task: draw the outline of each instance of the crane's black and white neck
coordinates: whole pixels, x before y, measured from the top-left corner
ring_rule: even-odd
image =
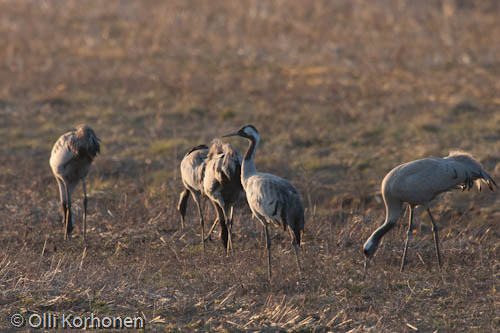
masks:
[[[258,172],[255,167],[254,161],[255,153],[257,147],[260,141],[260,137],[259,133],[256,128],[252,125],[246,125],[239,130],[225,135],[222,137],[240,136],[245,138],[249,140],[249,145],[243,159],[242,166],[242,171],[241,176],[242,180],[242,184],[245,184],[247,179]]]

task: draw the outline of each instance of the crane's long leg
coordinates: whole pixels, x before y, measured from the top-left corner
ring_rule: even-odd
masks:
[[[231,205],[230,210],[230,217],[229,215],[230,220],[229,222],[231,225],[232,228],[233,220],[234,206]]]
[[[215,228],[216,226],[219,222],[219,218],[217,217],[211,227],[206,237],[205,236],[205,241],[210,240],[211,240],[211,234]]]
[[[86,223],[87,217],[87,206],[88,202],[87,202],[86,183],[85,179],[86,178],[82,179],[82,187],[84,196],[83,203],[83,209],[84,207],[83,214],[83,240],[85,244],[86,242],[86,231],[87,227]]]
[[[235,208],[231,205],[230,209],[229,218],[229,222],[227,222],[229,225],[229,235],[231,236],[232,229],[233,223],[233,215],[234,209],[232,208]],[[230,239],[231,241],[231,250],[232,248],[232,238]]]
[[[231,219],[227,217],[231,215],[229,213],[225,207],[223,207],[224,217],[225,222],[228,230],[228,247],[232,253],[233,250],[232,243],[232,219]]]
[[[56,178],[58,184],[60,195],[60,199],[61,209],[63,214],[62,221],[63,226],[65,225],[66,217],[66,195],[65,186],[63,181],[57,177]]]
[[[298,245],[297,238],[295,235],[295,234],[290,226],[288,226],[289,231],[292,238],[292,244],[294,248],[296,257],[296,261],[299,273],[299,277],[302,278],[302,271],[299,258],[299,249]]]
[[[229,214],[229,223],[228,221],[229,229],[229,234],[230,238],[229,239],[231,242],[231,251],[232,249],[232,234],[233,218],[234,208],[231,204]]]
[[[69,187],[68,189],[69,185],[66,181],[63,181],[66,199],[66,205],[65,224],[65,233],[64,240],[68,240],[68,233],[70,237],[69,227],[70,227],[69,223],[71,223],[71,201]]]
[[[184,220],[186,212],[188,198],[189,198],[190,191],[188,189],[184,189],[180,196],[179,202],[177,207],[180,214],[181,222],[181,230],[185,229],[184,228]]]
[[[209,231],[207,237],[206,235],[205,241],[211,239],[211,234],[216,226],[219,222],[221,218],[222,215],[216,202],[211,200],[211,201],[213,205],[217,216]],[[224,245],[226,248],[226,244],[224,241]]]
[[[205,252],[205,240],[204,225],[204,221],[200,203],[200,194],[195,192],[192,192],[193,196],[193,198],[197,206],[200,218],[201,232],[201,236],[203,248],[203,252]]]
[[[220,221],[221,227],[221,240],[224,247],[226,256],[229,256],[229,250],[230,246],[229,241],[229,232],[227,226],[227,224],[224,219],[224,213],[222,208],[214,201],[212,201],[213,204],[216,211],[217,217],[212,227],[212,229],[214,228],[218,221]]]
[[[412,227],[413,219],[413,208],[411,205],[409,208],[410,213],[409,216],[409,223],[407,235],[407,238],[405,246],[402,260],[401,267],[400,271],[403,272],[406,261],[407,254],[408,248],[411,238]]]
[[[214,202],[221,208],[223,212],[223,216],[219,216],[219,218],[222,224],[222,217],[223,217],[224,221],[225,224],[228,229],[228,236],[227,247],[228,251],[232,251],[231,229],[231,222],[228,218],[229,213],[225,203],[220,193],[216,192],[217,193],[213,193],[212,197]]]
[[[211,234],[215,228],[218,223],[220,219],[221,218],[217,217],[209,231],[207,237],[206,235],[206,240],[210,239]],[[230,219],[228,223],[226,223],[226,225],[230,225],[232,229],[233,215],[233,207],[231,207],[230,214]],[[215,206],[217,211],[217,207],[219,206]],[[216,205],[215,202],[214,205]]]
[[[270,255],[271,241],[269,235],[268,227],[266,222],[262,221],[263,224],[265,229],[266,237],[266,243],[268,259],[268,275],[270,281],[271,279],[272,274],[271,267],[271,253]]]
[[[429,209],[427,209],[427,211],[431,221],[433,234],[434,235],[434,239],[436,254],[438,262],[439,267],[441,268],[441,261],[439,247],[438,228],[431,213]]]

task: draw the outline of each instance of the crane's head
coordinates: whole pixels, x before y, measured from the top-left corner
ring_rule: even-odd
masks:
[[[365,262],[364,266],[365,272],[367,268],[370,260],[373,256],[378,246],[378,242],[374,241],[371,236],[365,243],[363,247],[363,251],[365,256]]]
[[[237,131],[229,133],[230,134],[223,135],[223,137],[238,136],[240,136],[248,139],[257,141],[259,137],[259,133],[256,128],[252,125],[246,125],[241,128]]]
[[[101,140],[95,133],[91,127],[87,125],[79,125],[75,133],[76,138],[73,144],[75,146],[74,150],[79,154],[81,153],[89,155],[92,160],[95,156],[100,152],[100,145],[99,143]]]
[[[77,126],[76,133],[77,136],[81,138],[84,138],[88,140],[94,140],[101,141],[99,137],[96,135],[94,131],[90,126],[84,124],[82,125]]]

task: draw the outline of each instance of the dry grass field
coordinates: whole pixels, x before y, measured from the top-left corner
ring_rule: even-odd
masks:
[[[366,275],[363,270],[362,244],[386,216],[379,189],[383,176],[398,163],[429,156],[446,156],[451,148],[462,148],[477,157],[495,180],[500,183],[500,4],[495,1],[450,0],[314,1],[93,1],[0,0],[0,317],[0,329],[9,329],[11,314],[43,313],[108,316],[143,316],[148,331],[194,331],[413,332],[500,331],[500,197],[498,192],[454,192],[441,195],[431,207],[440,229],[443,270],[437,268],[428,216],[418,209],[406,272],[398,272],[406,233],[408,212],[384,239]],[[188,148],[252,123],[259,129],[262,140],[256,155],[256,168],[289,179],[299,189],[306,208],[306,224],[301,256],[304,274],[299,280],[288,233],[272,227],[273,280],[268,282],[262,229],[243,202],[235,210],[233,257],[225,258],[217,233],[203,255],[198,218],[190,198],[186,227],[182,232],[176,206],[182,187],[178,165]],[[48,163],[52,145],[61,134],[82,123],[91,125],[103,142],[88,179],[89,205],[87,248],[82,243],[82,193],[80,185],[74,195],[75,228],[72,242],[63,242],[57,187]],[[212,208],[205,200],[203,208],[209,224],[215,218]],[[231,137],[228,141],[244,152],[247,142]]]

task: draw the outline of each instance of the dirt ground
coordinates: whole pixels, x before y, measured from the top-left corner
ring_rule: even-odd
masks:
[[[363,269],[362,243],[386,217],[379,186],[386,173],[398,164],[427,156],[445,156],[455,147],[471,152],[500,185],[500,4],[495,1],[442,0],[322,1],[184,1],[4,0],[0,2],[0,300],[0,329],[12,328],[11,316],[49,313],[59,316],[141,316],[147,331],[192,331],[415,332],[500,331],[500,192],[456,191],[441,195],[431,207],[440,229],[442,270],[437,267],[430,224],[424,210],[417,210],[406,272],[398,272],[406,234],[408,211],[382,242],[366,274]],[[244,201],[235,210],[233,257],[225,258],[217,233],[203,254],[200,226],[192,199],[189,203],[186,228],[182,231],[176,206],[182,187],[179,171],[180,160],[191,147],[211,140],[247,124],[254,124],[262,134],[255,161],[257,169],[287,178],[298,188],[306,208],[306,225],[300,254],[304,273],[300,280],[288,234],[272,227],[273,279],[268,281],[262,230]],[[88,178],[89,209],[86,247],[82,240],[82,193],[80,185],[74,193],[75,228],[72,241],[64,242],[57,186],[48,163],[52,146],[60,135],[83,123],[91,125],[103,142]],[[248,143],[240,138],[227,139],[243,153]],[[213,208],[205,201],[203,210],[208,222],[214,221]]]

